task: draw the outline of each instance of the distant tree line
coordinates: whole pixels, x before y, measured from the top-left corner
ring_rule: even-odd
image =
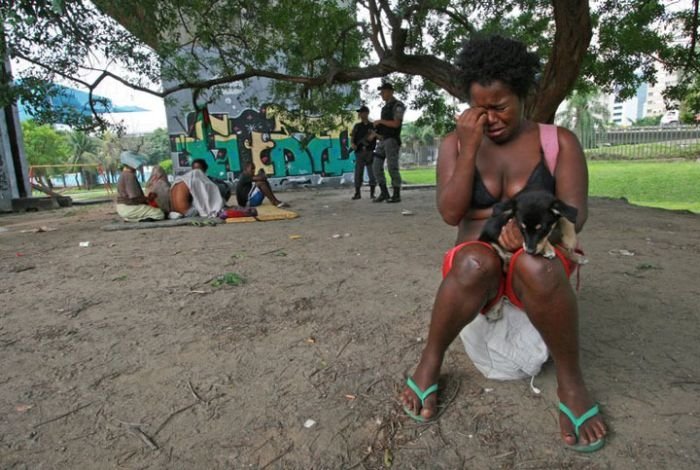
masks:
[[[82,181],[87,190],[96,184],[98,175],[97,166],[101,167],[107,182],[115,183],[120,166],[119,157],[122,150],[132,150],[146,156],[150,165],[160,164],[172,170],[169,137],[166,129],[159,128],[147,134],[121,136],[109,131],[92,134],[77,130],[65,131],[59,130],[48,124],[41,125],[31,119],[22,123],[25,153],[30,165],[63,165],[55,168],[33,168],[33,175],[47,188],[53,188],[51,177],[63,176],[67,173],[79,173],[81,177],[78,182]]]

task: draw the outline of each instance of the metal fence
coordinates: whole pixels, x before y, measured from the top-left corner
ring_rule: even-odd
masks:
[[[594,131],[581,135],[577,133],[587,158],[595,160],[642,160],[665,159],[700,159],[700,126],[688,125],[686,126],[668,126],[616,128]],[[437,159],[438,140],[434,145],[405,145],[401,147],[400,164],[402,168],[424,167],[433,165]]]
[[[700,126],[683,126],[635,127],[625,128],[603,129],[578,135],[587,156],[592,159],[667,159],[676,158],[689,159],[700,158]]]

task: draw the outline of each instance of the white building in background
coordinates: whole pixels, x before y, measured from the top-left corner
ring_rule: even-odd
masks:
[[[678,74],[661,69],[657,74],[657,80],[655,84],[648,83],[644,83],[638,88],[635,96],[626,100],[622,100],[614,93],[605,96],[605,101],[609,111],[610,118],[610,122],[620,126],[630,126],[640,119],[647,117],[662,116],[670,110],[675,107],[675,103],[667,103],[664,99],[663,93],[665,89],[678,83]]]

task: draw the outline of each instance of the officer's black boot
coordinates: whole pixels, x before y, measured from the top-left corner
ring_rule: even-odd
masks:
[[[390,199],[387,200],[388,203],[396,203],[401,202],[400,193],[400,188],[398,187],[394,187],[393,189],[393,193]]]
[[[355,192],[352,198],[350,199],[355,200],[361,199],[361,197],[360,188],[355,188]]]
[[[386,201],[390,199],[390,196],[386,185],[385,184],[381,184],[379,185],[380,189],[380,194],[377,198],[372,201],[374,202],[381,202]]]
[[[371,200],[374,200],[376,196],[375,197],[375,193],[376,185],[370,185],[370,196]]]

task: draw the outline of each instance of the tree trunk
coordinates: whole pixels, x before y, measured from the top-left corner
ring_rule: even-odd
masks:
[[[556,29],[553,47],[548,61],[544,69],[538,90],[533,99],[527,105],[526,114],[536,122],[553,123],[556,111],[559,105],[573,88],[579,74],[581,66],[592,36],[592,27],[588,0],[552,0]]]

